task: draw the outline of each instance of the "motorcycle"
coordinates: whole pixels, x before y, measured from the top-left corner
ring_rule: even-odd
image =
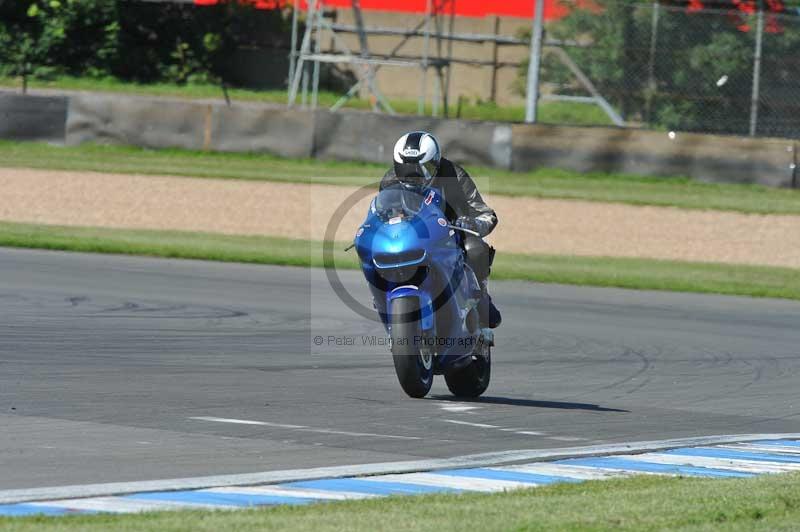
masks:
[[[352,247],[356,248],[362,270],[373,297],[374,305],[389,337],[394,364],[399,383],[407,395],[416,398],[424,397],[430,390],[434,375],[443,375],[450,392],[459,397],[478,397],[488,388],[491,371],[491,347],[495,344],[492,329],[481,327],[477,308],[481,295],[480,285],[472,269],[467,263],[462,243],[464,233],[476,233],[450,224],[445,215],[444,197],[438,188],[399,184],[383,189],[372,201],[366,219],[357,232]]]

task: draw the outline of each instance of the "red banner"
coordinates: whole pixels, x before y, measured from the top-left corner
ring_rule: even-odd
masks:
[[[493,15],[526,18],[532,18],[535,0],[506,0],[499,2],[489,2],[485,0],[433,0],[440,13],[447,14],[453,13],[458,16],[481,17]],[[427,0],[405,0],[401,2],[394,0],[361,0],[361,9],[368,10],[425,14],[427,7]],[[555,19],[563,17],[568,11],[558,0],[545,0],[545,19]],[[247,3],[251,3],[260,9],[273,9],[291,4],[290,0],[242,0]],[[352,8],[352,0],[322,0],[323,7]],[[221,0],[194,0],[196,5],[216,5]],[[299,5],[303,10],[307,9],[307,0],[299,0]]]

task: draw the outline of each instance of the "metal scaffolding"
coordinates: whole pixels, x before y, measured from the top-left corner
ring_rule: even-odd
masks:
[[[295,1],[293,7],[288,106],[296,105],[299,96],[301,105],[305,106],[310,99],[310,106],[315,109],[318,104],[320,63],[349,64],[355,67],[357,80],[343,96],[330,108],[335,112],[364,89],[369,96],[374,110],[396,114],[375,82],[375,75],[380,68],[389,66],[419,69],[421,78],[418,104],[418,114],[424,114],[427,101],[427,75],[430,68],[436,69],[438,81],[434,86],[434,94],[431,103],[434,115],[438,114],[438,101],[442,96],[446,107],[450,75],[449,68],[452,58],[453,27],[455,14],[454,0],[428,0],[425,14],[422,19],[412,30],[395,28],[369,28],[365,26],[359,0],[351,1],[355,25],[336,24],[328,17],[324,8],[324,0],[309,0],[304,33],[298,49],[299,25],[299,9]],[[383,35],[398,35],[401,41],[387,54],[374,54],[369,51],[368,34]],[[414,37],[422,37],[424,41],[422,55],[415,56],[401,55],[401,49]],[[360,48],[356,54],[338,33],[355,33],[358,37]],[[321,42],[325,34],[331,36],[332,50],[322,53]],[[431,53],[431,40],[437,49],[434,57]],[[449,14],[445,14],[445,8],[449,6]],[[445,34],[445,23],[449,33]]]
[[[428,101],[428,71],[433,67],[436,75],[430,107],[433,116],[438,116],[441,104],[447,114],[452,64],[493,67],[492,96],[497,96],[496,80],[498,67],[519,67],[519,63],[498,61],[498,46],[531,46],[532,57],[540,58],[543,49],[553,52],[558,60],[570,70],[579,84],[586,90],[588,96],[572,96],[553,94],[540,95],[538,90],[529,93],[528,120],[535,119],[535,108],[540,100],[575,101],[598,105],[616,125],[625,126],[624,121],[570,57],[565,48],[583,46],[574,42],[563,42],[541,37],[541,9],[533,20],[540,37],[539,46],[535,46],[537,41],[498,34],[499,24],[496,18],[495,34],[466,34],[454,32],[455,0],[427,0],[426,11],[421,20],[412,28],[365,26],[360,0],[351,1],[355,24],[337,24],[324,9],[324,0],[308,0],[305,29],[298,48],[300,25],[297,1],[293,5],[288,106],[297,105],[318,107],[321,63],[353,65],[358,79],[330,109],[335,112],[363,90],[371,100],[373,110],[395,114],[394,110],[377,85],[375,75],[383,67],[417,68],[420,74],[420,84],[418,100],[418,115],[425,115]],[[493,61],[453,57],[453,42],[494,43]],[[367,35],[396,36],[401,40],[388,53],[378,54],[370,51]],[[422,55],[403,54],[402,49],[413,38],[423,38]],[[359,52],[352,51],[340,34],[354,34],[358,36]],[[322,53],[321,42],[326,34],[331,38],[331,50]],[[531,76],[535,88],[538,89],[538,80]]]

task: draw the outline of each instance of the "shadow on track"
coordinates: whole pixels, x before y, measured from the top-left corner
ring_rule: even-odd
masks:
[[[603,407],[595,404],[549,401],[544,401],[524,399],[519,399],[503,397],[483,396],[475,399],[465,398],[459,398],[451,396],[441,395],[427,397],[426,399],[430,400],[459,402],[463,403],[492,404],[554,409],[581,410],[604,412],[609,412],[630,413],[628,410]]]

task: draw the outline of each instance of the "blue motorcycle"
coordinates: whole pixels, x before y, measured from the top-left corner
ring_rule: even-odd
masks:
[[[481,293],[477,278],[467,262],[462,244],[463,232],[475,234],[465,229],[451,225],[445,215],[444,199],[438,188],[396,185],[383,190],[373,199],[366,219],[357,232],[354,242],[363,272],[373,296],[375,308],[389,336],[394,365],[401,387],[410,397],[421,398],[428,394],[435,374],[443,374],[450,392],[459,397],[478,397],[488,388],[491,370],[491,348],[494,344],[492,330],[481,327],[477,308]]]

